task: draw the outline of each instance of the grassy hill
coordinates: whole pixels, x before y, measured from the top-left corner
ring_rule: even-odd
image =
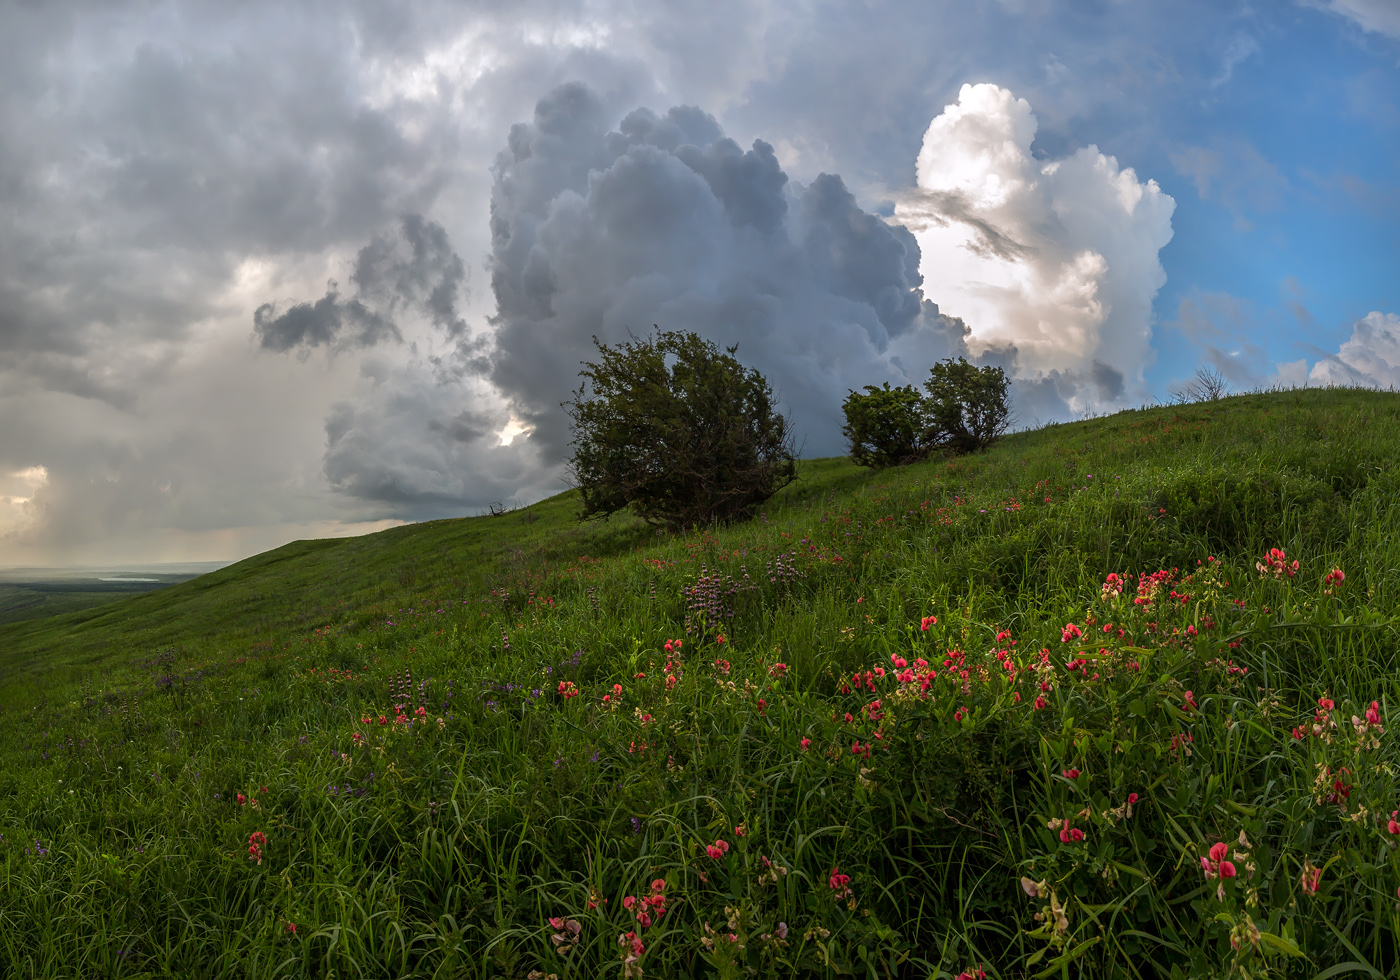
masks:
[[[1400,962],[1394,737],[1400,546],[1400,399],[1383,392],[1293,391],[1143,411],[1013,435],[985,454],[872,473],[840,460],[816,460],[753,521],[672,538],[629,519],[580,526],[570,493],[502,516],[428,522],[358,538],[294,543],[186,583],[61,616],[0,626],[0,961],[7,976],[907,976],[1215,976],[1246,969],[1250,975],[1392,975]]]

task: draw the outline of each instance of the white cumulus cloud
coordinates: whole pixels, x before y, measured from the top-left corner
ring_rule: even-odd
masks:
[[[1151,362],[1151,305],[1166,277],[1157,253],[1171,240],[1174,200],[1152,180],[1140,181],[1135,171],[1091,145],[1060,159],[1037,159],[1031,151],[1038,124],[1029,102],[994,84],[967,85],[929,126],[917,161],[917,187],[896,203],[895,220],[914,230],[922,255],[923,288],[947,315],[963,318],[971,332],[967,342],[974,352],[1001,354],[1018,383],[1022,415],[1106,409],[1123,405],[1143,396],[1143,370]]]
[[[1337,353],[1314,364],[1307,376],[1308,383],[1314,385],[1349,385],[1384,388],[1400,387],[1400,315],[1375,311],[1354,322],[1351,338],[1341,344]]]

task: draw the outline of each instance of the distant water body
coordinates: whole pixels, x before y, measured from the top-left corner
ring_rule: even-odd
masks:
[[[169,584],[187,580],[227,566],[231,561],[182,562],[123,565],[50,567],[0,567],[0,583],[62,583],[87,582]]]

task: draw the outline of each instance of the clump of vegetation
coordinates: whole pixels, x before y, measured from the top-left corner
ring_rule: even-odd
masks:
[[[0,975],[17,976],[902,977],[1241,977],[1394,976],[1400,963],[1400,862],[1397,599],[1400,592],[1400,397],[1337,390],[1292,392],[1141,411],[1009,436],[986,452],[871,473],[846,460],[809,461],[759,518],[659,537],[638,517],[578,526],[574,493],[500,516],[406,526],[363,538],[297,543],[194,581],[68,617],[0,627],[0,907],[5,913]]]
[[[649,524],[672,530],[742,518],[795,478],[795,458],[789,421],[775,409],[770,385],[758,371],[745,368],[733,357],[738,346],[723,351],[694,333],[657,330],[649,339],[608,346],[595,341],[601,359],[584,365],[585,383],[564,406],[573,426],[574,438],[569,470],[581,497],[583,518],[607,517],[627,507]]]
[[[846,421],[842,430],[850,445],[849,455],[859,465],[878,468],[907,464],[928,458],[933,453],[963,454],[984,449],[1005,433],[1011,421],[1008,400],[1009,381],[1001,368],[989,366],[979,368],[960,358],[935,364],[925,385],[928,395],[923,397],[911,386],[893,388],[886,382],[882,387],[866,386],[863,393],[849,392],[843,406]]]

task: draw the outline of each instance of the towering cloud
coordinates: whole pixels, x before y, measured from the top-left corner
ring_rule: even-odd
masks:
[[[917,163],[917,187],[898,202],[894,217],[912,228],[921,250],[925,288],[949,314],[963,318],[970,327],[969,348],[1001,357],[1018,380],[1023,416],[1116,407],[1142,396],[1142,371],[1151,359],[1151,304],[1166,278],[1157,254],[1172,236],[1173,199],[1091,145],[1061,159],[1038,159],[1031,150],[1038,125],[1029,103],[994,84],[963,85],[957,103],[950,105],[929,125]]]
[[[611,343],[648,332],[653,325],[697,332],[721,345],[739,344],[739,358],[766,373],[806,438],[808,454],[838,454],[840,407],[846,389],[882,381],[922,380],[933,360],[962,351],[966,326],[943,315],[921,290],[919,247],[909,232],[861,209],[839,176],[821,174],[806,187],[789,180],[770,145],[758,139],[746,150],[724,136],[714,118],[693,107],[677,107],[662,115],[638,108],[612,130],[597,97],[583,85],[563,86],[538,103],[533,121],[515,126],[496,164],[492,203],[491,283],[498,304],[489,373],[547,459],[564,454],[568,431],[559,404],[578,384],[579,365],[594,353],[592,337]]]

